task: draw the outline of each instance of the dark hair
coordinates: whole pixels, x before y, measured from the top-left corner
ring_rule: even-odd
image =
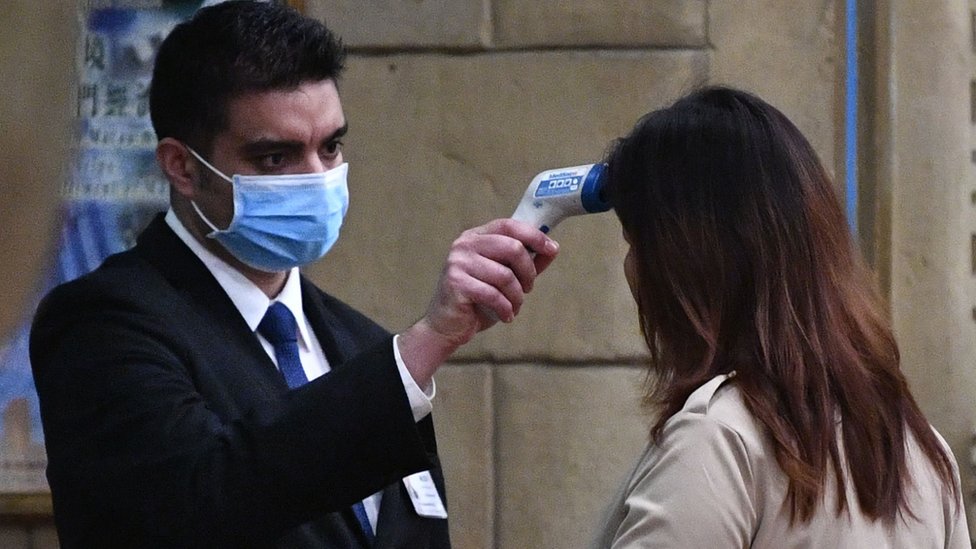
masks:
[[[957,493],[951,457],[920,411],[899,368],[899,354],[892,330],[868,269],[860,261],[829,178],[808,141],[783,113],[751,94],[717,86],[696,91],[667,108],[645,115],[628,136],[618,141],[608,156],[607,193],[631,244],[640,326],[651,355],[651,374],[645,402],[663,411],[651,433],[658,438],[666,420],[679,410],[693,391],[714,376],[732,371],[749,410],[765,428],[775,448],[777,462],[788,477],[792,520],[809,521],[821,499],[828,472],[832,470],[842,495],[845,491],[844,469],[848,469],[861,510],[872,519],[893,520],[901,510],[911,515],[906,496],[911,485],[905,453],[909,430],[949,491]],[[842,443],[847,464],[842,463],[836,425],[838,412],[842,421]],[[840,514],[849,503],[841,496],[837,510]]]
[[[244,93],[296,88],[302,83],[338,78],[344,66],[345,52],[340,40],[320,22],[306,17],[289,7],[271,2],[233,0],[199,10],[191,19],[176,26],[162,43],[155,62],[150,93],[151,119],[158,139],[171,137],[190,142],[202,152],[209,150],[212,138],[226,127],[227,103]]]

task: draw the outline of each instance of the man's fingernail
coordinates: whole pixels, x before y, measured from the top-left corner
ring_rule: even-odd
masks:
[[[545,244],[546,250],[550,253],[555,253],[559,250],[559,245],[556,241],[552,240],[547,240],[546,245]]]

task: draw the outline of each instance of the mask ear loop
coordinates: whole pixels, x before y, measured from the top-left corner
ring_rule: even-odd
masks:
[[[232,184],[233,184],[233,180],[212,165],[204,159],[192,148],[188,145],[184,144],[187,150],[199,161],[215,174]],[[214,235],[223,231],[214,225],[203,213],[198,206],[195,201],[191,200],[190,203],[200,218],[213,231],[206,236],[213,238]]]
[[[191,200],[190,202],[200,219],[213,231],[206,236],[210,237],[214,237],[215,234],[222,232],[222,230],[216,227],[203,213],[195,202]]]
[[[233,184],[233,179],[229,177],[208,162],[201,156],[192,148],[188,145],[183,144],[187,150],[198,160],[210,170],[215,174],[219,176],[228,182]]]

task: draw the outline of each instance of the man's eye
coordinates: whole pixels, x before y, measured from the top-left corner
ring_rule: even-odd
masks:
[[[262,172],[273,172],[284,168],[288,162],[288,156],[284,153],[269,153],[267,154],[262,154],[254,158],[252,161],[256,169]]]
[[[325,147],[326,152],[331,155],[336,154],[342,147],[343,141],[337,140],[328,143]]]

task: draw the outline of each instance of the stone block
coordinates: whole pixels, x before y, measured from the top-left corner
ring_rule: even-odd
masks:
[[[611,0],[596,2],[585,0],[543,0],[532,2],[520,0],[496,0],[494,4],[495,44],[502,47],[565,46],[618,46],[705,47],[706,41],[707,2],[703,0]]]
[[[60,546],[56,530],[53,525],[45,525],[34,529],[31,534],[31,549],[58,549]]]
[[[648,437],[651,419],[640,411],[638,395],[643,373],[640,368],[611,366],[571,367],[520,365],[497,368],[495,380],[497,487],[496,497],[497,547],[501,549],[586,547],[593,536],[610,500],[634,464]]]
[[[7,549],[27,549],[31,547],[30,542],[30,536],[28,530],[22,527],[0,525],[0,547]]]
[[[492,401],[492,370],[486,365],[465,364],[444,366],[436,375],[437,391],[434,401],[434,414],[439,450],[445,475],[452,545],[459,548],[472,548],[491,547],[493,543],[494,511],[494,474],[493,445],[494,425]]]
[[[0,71],[5,76],[3,99],[0,104],[0,196],[0,262],[3,266],[4,283],[0,286],[0,340],[4,339],[16,323],[28,320],[29,293],[37,289],[39,274],[48,261],[47,253],[54,239],[55,218],[68,155],[70,123],[74,77],[76,4],[72,2],[35,3],[29,0],[11,0],[0,13],[0,23],[5,28],[19,30],[0,34]]]
[[[689,51],[662,52],[571,52],[515,53],[453,57],[434,55],[407,55],[351,58],[349,73],[340,86],[350,130],[344,153],[350,164],[351,205],[342,237],[328,257],[306,270],[321,285],[398,331],[424,313],[451,242],[466,228],[511,215],[531,179],[542,170],[599,161],[612,140],[628,132],[639,116],[668,102],[707,77],[707,54]],[[625,250],[615,216],[609,213],[567,220],[552,233],[562,244],[560,257],[538,281],[516,322],[478,336],[459,356],[468,359],[552,356],[561,360],[594,360],[636,356],[644,351],[636,326],[635,310],[621,268]]]
[[[306,14],[326,22],[329,27],[343,38],[345,45],[354,48],[389,48],[444,47],[471,48],[485,45],[489,35],[489,16],[483,0],[414,0],[409,2],[386,0],[364,2],[356,0],[305,0]]]
[[[828,171],[832,173],[842,173],[838,168],[843,161],[843,147],[838,148],[842,135],[843,35],[839,33],[839,13],[843,15],[843,3],[836,0],[785,3],[777,0],[713,0],[709,6],[709,41],[712,47],[711,81],[752,91],[784,112],[813,144]]]
[[[883,53],[891,62],[888,85],[893,92],[880,136],[886,148],[879,179],[883,182],[891,217],[890,282],[891,318],[899,343],[902,369],[923,412],[950,444],[959,462],[962,490],[968,508],[970,530],[976,529],[976,459],[973,432],[976,416],[973,396],[976,392],[976,343],[973,311],[975,300],[973,235],[976,231],[972,194],[976,188],[970,143],[975,127],[972,120],[973,30],[969,3],[939,2],[922,4],[892,3],[886,16],[890,22],[890,50]]]

